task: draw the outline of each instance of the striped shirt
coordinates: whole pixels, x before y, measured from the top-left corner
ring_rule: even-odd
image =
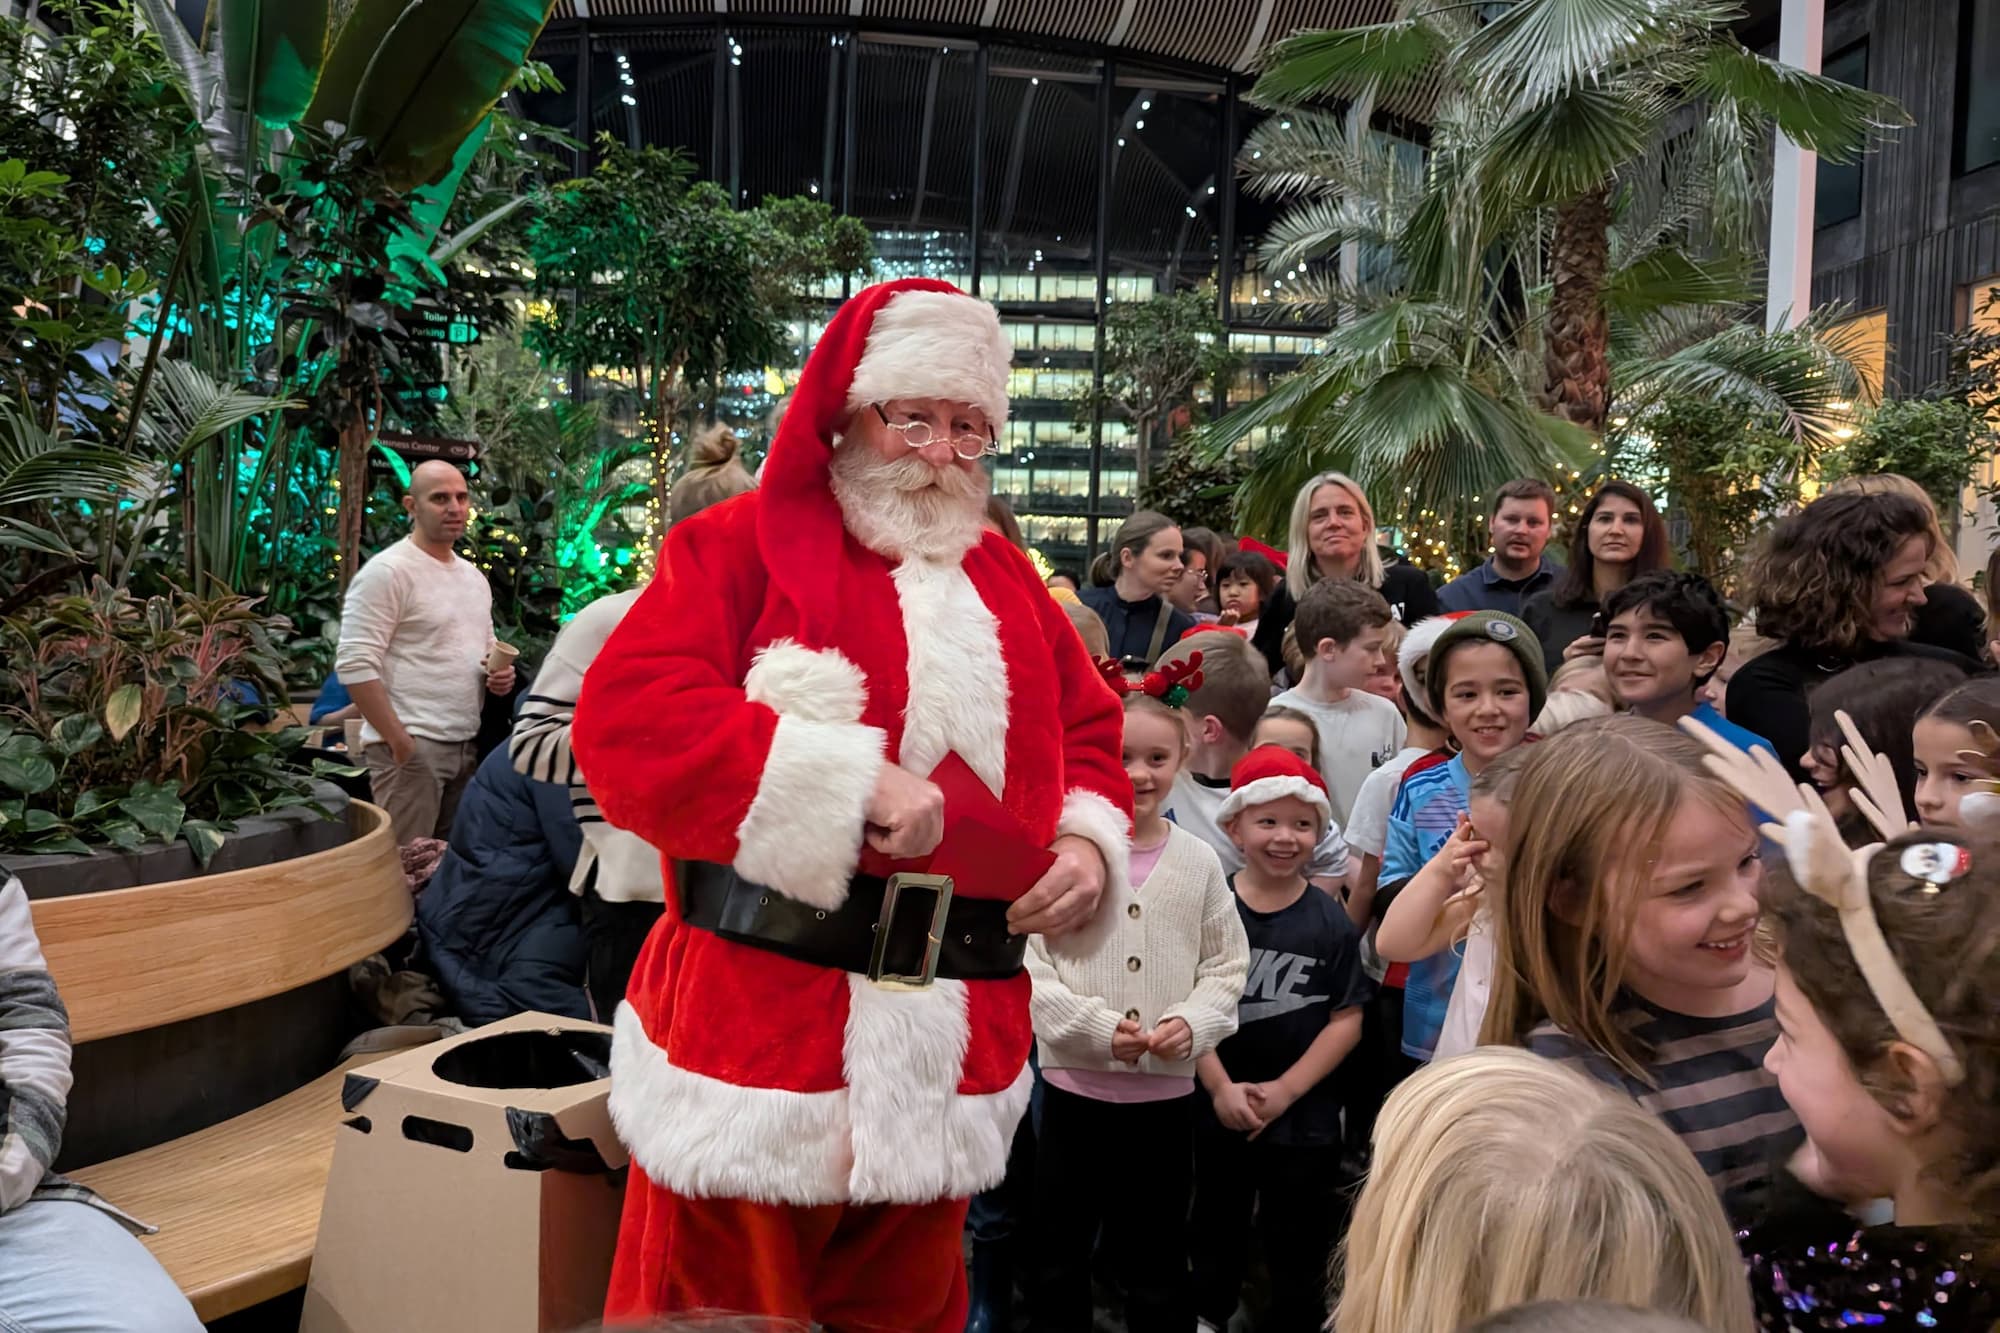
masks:
[[[571,731],[577,699],[586,670],[641,593],[636,589],[602,598],[585,607],[555,638],[529,693],[518,706],[508,746],[513,769],[532,780],[566,786],[584,841],[570,883],[571,892],[582,893],[588,886],[604,901],[663,901],[664,881],[659,852],[638,836],[608,823],[590,792],[571,750]]]
[[[1760,1198],[1804,1139],[1802,1127],[1761,1062],[1778,1035],[1774,999],[1738,1015],[1709,1019],[1671,1013],[1628,993],[1615,1021],[1635,1038],[1640,1050],[1652,1053],[1646,1065],[1652,1083],[1633,1078],[1602,1053],[1590,1048],[1548,1021],[1530,1031],[1525,1044],[1532,1052],[1566,1063],[1601,1082],[1624,1090],[1671,1128],[1692,1152],[1717,1189],[1732,1220],[1743,1225],[1757,1213]]]
[[[1447,762],[1420,769],[1412,765],[1392,804],[1378,881],[1381,886],[1399,885],[1414,877],[1438,852],[1456,829],[1458,816],[1468,810],[1471,778],[1460,755]],[[1413,1059],[1430,1060],[1442,1030],[1460,965],[1459,951],[1448,947],[1433,956],[1410,963],[1405,985],[1401,1051]]]

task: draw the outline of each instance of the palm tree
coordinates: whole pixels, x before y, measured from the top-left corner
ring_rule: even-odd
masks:
[[[1727,0],[1522,0],[1476,7],[1436,0],[1402,0],[1398,18],[1385,24],[1296,34],[1272,47],[1253,97],[1278,105],[1329,98],[1374,100],[1435,89],[1438,123],[1462,131],[1463,178],[1506,211],[1551,210],[1544,396],[1551,411],[1571,422],[1601,433],[1607,416],[1611,384],[1607,286],[1612,273],[1612,227],[1620,195],[1638,171],[1656,171],[1664,151],[1692,159],[1684,165],[1718,183],[1711,234],[1725,253],[1748,253],[1756,210],[1755,165],[1773,127],[1798,145],[1837,161],[1853,159],[1876,132],[1909,120],[1895,100],[1771,61],[1743,47],[1727,26],[1742,10]]]
[[[1296,377],[1209,429],[1207,447],[1218,452],[1268,434],[1239,503],[1246,525],[1275,529],[1294,487],[1315,471],[1336,466],[1393,493],[1407,517],[1461,514],[1510,476],[1578,474],[1603,452],[1602,433],[1616,387],[1623,411],[1671,392],[1727,393],[1761,405],[1807,442],[1831,439],[1842,404],[1860,391],[1847,359],[1814,331],[1775,340],[1736,326],[1749,307],[1760,213],[1760,107],[1772,105],[1816,147],[1837,148],[1889,119],[1895,104],[1765,62],[1720,32],[1722,6],[1679,0],[1518,0],[1487,25],[1435,0],[1405,0],[1405,17],[1369,28],[1295,35],[1274,47],[1256,96],[1281,109],[1251,132],[1239,161],[1251,191],[1289,202],[1260,247],[1273,294],[1336,329]],[[1294,102],[1339,93],[1406,109],[1423,98],[1431,136],[1427,152]],[[1359,272],[1342,276],[1336,257],[1351,244],[1365,257]],[[1698,76],[1716,88],[1695,108]],[[1594,85],[1580,70],[1605,70]]]

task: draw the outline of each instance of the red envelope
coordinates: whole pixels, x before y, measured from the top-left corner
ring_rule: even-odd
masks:
[[[885,876],[901,870],[952,876],[955,893],[966,897],[1012,901],[1024,895],[1054,863],[1054,853],[1033,840],[1024,824],[1005,808],[956,752],[949,752],[928,778],[943,792],[945,807],[943,839],[929,858],[892,860],[864,847],[860,868],[867,873]]]

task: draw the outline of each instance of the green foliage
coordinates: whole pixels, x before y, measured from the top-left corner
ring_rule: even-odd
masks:
[[[1999,440],[1987,411],[1957,399],[1884,400],[1863,422],[1854,436],[1822,459],[1821,478],[1828,483],[1848,475],[1899,473],[1915,481],[1931,498],[1948,531],[1963,513],[1964,492],[1980,463],[1992,457]]]
[[[1687,523],[1686,564],[1726,591],[1732,590],[1757,535],[1773,514],[1784,512],[1799,503],[1801,478],[1807,474],[1813,459],[1812,450],[1744,400],[1679,394],[1664,396],[1629,428],[1619,443],[1620,457],[1628,462],[1631,478],[1656,493],[1668,494],[1672,512]]]
[[[240,817],[311,802],[311,775],[291,762],[306,731],[251,732],[241,726],[251,697],[273,708],[284,705],[283,657],[273,638],[286,624],[262,615],[251,600],[231,595],[140,598],[98,579],[87,593],[50,598],[0,622],[0,852],[87,852],[100,845],[132,850],[147,841],[185,839],[204,866]]]
[[[1198,409],[1201,391],[1234,372],[1241,359],[1231,350],[1213,289],[1192,289],[1158,295],[1147,301],[1113,303],[1106,312],[1102,402],[1108,412],[1134,424],[1135,439],[1149,448],[1158,436],[1161,424],[1180,408]],[[1141,464],[1142,483],[1148,466]]]
[[[1138,506],[1167,514],[1183,526],[1205,526],[1217,532],[1238,532],[1234,509],[1234,496],[1242,481],[1242,460],[1235,455],[1212,459],[1183,439],[1169,446],[1159,464],[1151,472],[1148,486],[1138,495]]]

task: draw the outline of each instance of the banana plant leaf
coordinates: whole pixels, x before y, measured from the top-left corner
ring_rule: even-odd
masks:
[[[357,0],[333,45],[306,117],[309,124],[337,121],[369,141],[376,161],[393,187],[405,189],[441,179],[450,169],[456,152],[514,79],[554,8],[556,0]]]
[[[225,95],[233,116],[253,116],[268,127],[283,128],[296,122],[312,101],[328,48],[329,0],[220,0],[219,12]]]
[[[461,183],[485,141],[491,126],[490,116],[479,123],[458,148],[444,178],[413,190],[407,200],[414,225],[399,232],[386,247],[391,267],[391,285],[406,294],[426,286],[425,274],[437,267],[428,259]],[[433,272],[433,280],[442,283],[442,272]]]

